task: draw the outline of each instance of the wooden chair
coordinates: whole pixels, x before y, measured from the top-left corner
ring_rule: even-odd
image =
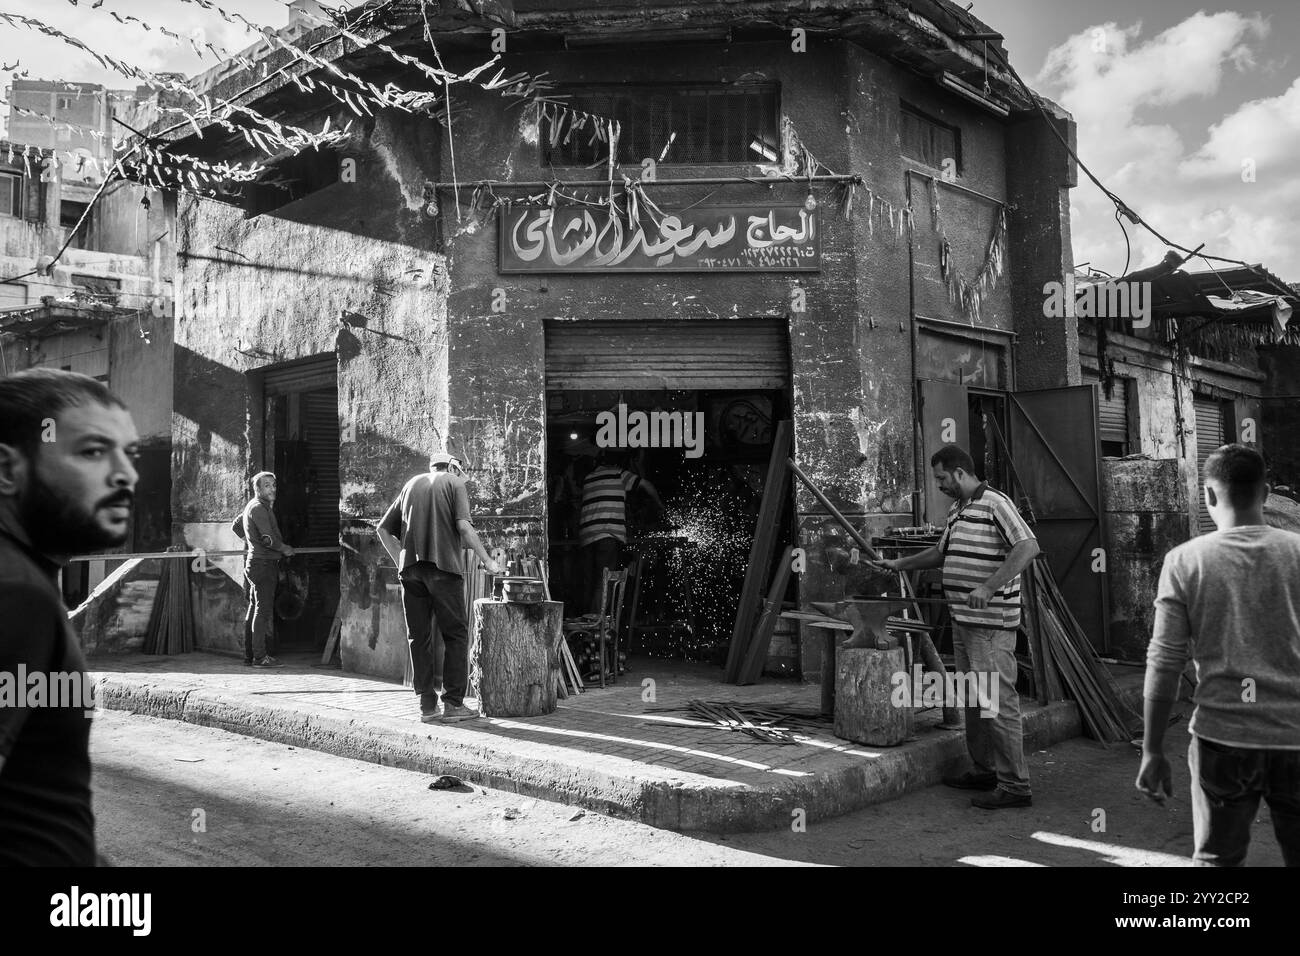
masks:
[[[622,626],[622,606],[629,570],[625,567],[617,570],[604,569],[603,573],[600,611],[596,626],[599,644],[600,666],[600,687],[605,688],[606,646],[607,636],[612,637],[614,652],[613,665],[610,671],[610,683],[616,683],[618,666],[618,651]]]

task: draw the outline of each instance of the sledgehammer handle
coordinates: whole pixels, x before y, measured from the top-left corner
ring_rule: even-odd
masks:
[[[870,544],[862,536],[831,503],[798,466],[792,458],[787,458],[787,465],[791,471],[808,489],[837,522],[842,526],[864,554],[873,562],[879,561],[879,557]]]

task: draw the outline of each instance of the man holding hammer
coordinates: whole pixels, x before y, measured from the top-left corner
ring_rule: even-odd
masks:
[[[876,566],[896,571],[942,567],[944,592],[951,603],[955,657],[959,679],[969,672],[998,680],[997,713],[984,719],[978,702],[964,701],[967,746],[975,769],[944,778],[944,784],[961,789],[992,791],[972,798],[972,805],[987,810],[1029,806],[1032,802],[1019,701],[1016,688],[1017,665],[1014,654],[1020,618],[1020,573],[1040,551],[1035,537],[1011,501],[974,475],[974,462],[966,449],[948,444],[931,456],[930,465],[941,492],[955,500],[948,513],[945,529],[937,545],[909,557],[877,562]]]

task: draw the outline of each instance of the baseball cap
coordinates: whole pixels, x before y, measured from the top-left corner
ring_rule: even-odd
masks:
[[[458,466],[461,464],[460,460],[455,456],[445,452],[432,453],[429,460],[431,466],[443,464],[448,465],[454,464]]]

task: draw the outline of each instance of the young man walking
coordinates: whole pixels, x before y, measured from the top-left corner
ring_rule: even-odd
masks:
[[[1014,654],[1020,618],[1020,573],[1039,552],[1038,542],[1012,502],[976,477],[970,454],[957,445],[943,446],[929,461],[940,490],[953,500],[939,544],[913,556],[878,563],[894,571],[942,567],[943,586],[951,607],[956,668],[963,675],[974,673],[980,686],[997,681],[996,714],[984,717],[980,703],[964,702],[965,739],[975,770],[944,778],[944,784],[961,789],[993,791],[973,798],[972,805],[986,810],[1031,806],[1032,802],[1019,700],[1016,689],[1017,665]]]
[[[1136,787],[1159,804],[1173,794],[1171,766],[1164,752],[1164,735],[1189,655],[1197,675],[1188,757],[1194,836],[1193,861],[1200,866],[1242,866],[1246,857],[1253,823],[1262,797],[1270,809],[1274,831],[1288,867],[1300,866],[1300,535],[1266,525],[1263,505],[1269,494],[1262,455],[1235,443],[1215,450],[1204,464],[1204,503],[1217,528],[1171,550],[1165,557],[1155,603],[1154,633],[1148,646],[1143,757]]]
[[[468,494],[458,460],[445,452],[431,455],[429,472],[410,479],[379,521],[377,536],[399,570],[412,667],[414,690],[419,697],[422,722],[469,720],[479,716],[479,711],[464,705],[469,673],[469,640],[464,598],[462,548],[470,547],[491,573],[500,574],[504,570],[489,556],[471,522]],[[444,642],[442,709],[439,705],[432,624],[435,618]]]
[[[274,604],[278,582],[280,558],[292,556],[295,550],[283,540],[272,507],[276,497],[276,477],[272,472],[257,473],[251,480],[253,496],[245,506],[242,517],[246,545],[245,578],[249,598],[245,631],[245,664],[264,668],[284,666],[271,654],[274,623]]]
[[[137,474],[133,466],[139,440],[129,410],[101,383],[84,375],[38,368],[0,379],[0,679],[19,692],[12,696],[0,695],[0,865],[93,866],[96,862],[89,742],[93,696],[79,644],[72,632],[55,576],[70,556],[120,545],[128,538]],[[50,696],[33,701],[26,692],[35,675],[42,675]]]

